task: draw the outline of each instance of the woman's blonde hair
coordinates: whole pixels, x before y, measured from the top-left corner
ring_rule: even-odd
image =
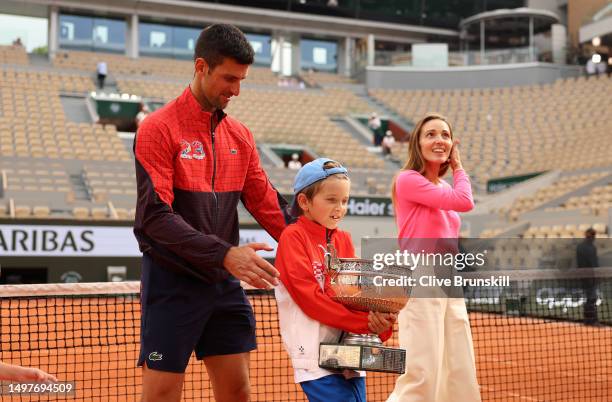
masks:
[[[391,189],[391,196],[394,207],[396,210],[396,195],[395,193],[397,177],[402,171],[409,170],[415,170],[424,176],[425,170],[425,161],[420,146],[420,139],[423,126],[428,122],[432,120],[439,120],[443,121],[448,125],[451,138],[453,141],[453,133],[451,125],[445,116],[437,113],[427,113],[421,120],[417,122],[409,139],[408,152],[408,158],[406,162],[399,172],[394,176]],[[449,163],[443,163],[440,168],[438,177],[443,177],[446,173],[450,165]]]

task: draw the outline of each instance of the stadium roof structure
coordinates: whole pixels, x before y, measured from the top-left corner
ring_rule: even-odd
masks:
[[[503,38],[510,38],[513,32],[527,32],[529,55],[530,61],[536,61],[534,41],[535,34],[550,29],[552,25],[560,22],[560,17],[553,11],[522,7],[514,9],[501,9],[479,13],[462,20],[459,25],[460,31],[460,37],[463,42],[467,43],[475,38],[479,38],[481,57],[484,59],[485,45],[490,37]]]
[[[151,18],[158,22],[184,23],[188,25],[195,25],[205,23],[231,23],[238,26],[269,31],[302,32],[340,37],[365,37],[371,33],[379,39],[400,42],[423,41],[429,36],[458,38],[459,32],[454,30],[431,27],[345,18],[231,5],[179,0],[107,0],[103,2],[95,0],[3,0],[0,6],[0,12],[17,13],[24,15],[26,9],[38,16],[45,11],[40,8],[54,7],[64,12],[85,13],[110,17],[126,17],[132,15],[137,15],[142,18]]]
[[[591,21],[582,26],[579,31],[579,42],[582,43],[590,41],[597,36],[602,38],[611,35],[612,35],[612,3],[605,6],[594,15]]]
[[[536,19],[548,24],[560,23],[560,17],[555,13],[549,10],[545,10],[522,7],[523,8],[509,9],[500,9],[479,13],[462,20],[459,25],[459,29],[465,29],[471,25],[485,21],[500,19],[519,18]]]

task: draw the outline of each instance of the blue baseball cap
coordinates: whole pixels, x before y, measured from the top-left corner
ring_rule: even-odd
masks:
[[[307,187],[332,175],[337,174],[344,174],[348,176],[348,172],[346,168],[342,166],[326,169],[324,168],[324,164],[328,162],[337,162],[331,159],[325,158],[318,158],[306,164],[299,170],[294,179],[294,183],[293,187],[294,193],[294,197],[290,211],[291,215],[296,216],[299,214],[299,209],[297,201],[297,195]]]

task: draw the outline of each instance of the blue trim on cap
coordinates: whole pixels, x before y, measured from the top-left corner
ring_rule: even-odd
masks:
[[[325,179],[334,174],[344,174],[348,176],[348,170],[343,166],[326,169],[324,167],[325,163],[332,162],[339,163],[329,158],[318,158],[304,165],[295,176],[293,190],[294,188],[294,198],[291,207],[290,212],[293,216],[297,216],[298,211],[297,204],[297,195],[307,187],[317,182]]]
[[[337,162],[331,159],[325,158],[318,158],[304,165],[295,176],[293,189],[295,194],[297,194],[304,189],[309,186],[334,174],[344,174],[348,175],[347,169],[341,166],[328,169],[324,169],[324,164],[328,162]]]

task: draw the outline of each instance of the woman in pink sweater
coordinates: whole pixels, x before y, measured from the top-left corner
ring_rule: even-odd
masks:
[[[387,402],[444,402],[448,401],[475,402],[481,401],[476,375],[475,361],[469,320],[464,298],[439,297],[433,297],[434,292],[428,288],[424,297],[413,297],[399,315],[399,334],[400,346],[407,351],[406,360],[406,372],[398,378],[393,392]],[[400,244],[432,244],[437,242],[417,239],[455,239],[459,238],[460,220],[458,212],[469,212],[474,206],[469,178],[462,166],[457,141],[446,118],[437,114],[427,114],[416,126],[410,139],[408,161],[395,178],[392,188],[392,196],[395,208]],[[450,166],[453,172],[453,186],[442,180]]]

